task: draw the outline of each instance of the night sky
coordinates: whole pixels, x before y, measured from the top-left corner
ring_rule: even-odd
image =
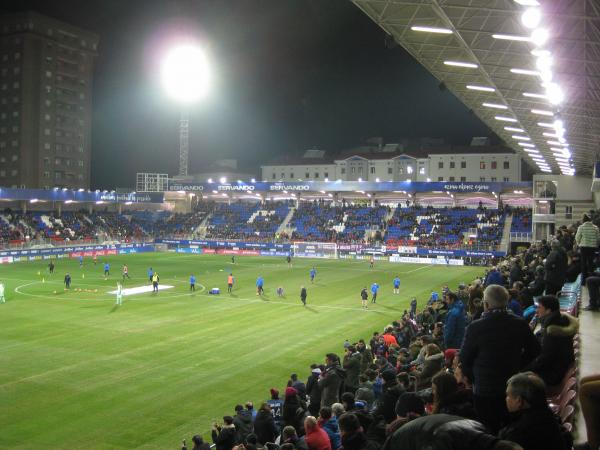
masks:
[[[200,172],[203,166],[221,158],[238,158],[246,168],[255,167],[282,153],[297,154],[308,148],[338,150],[362,144],[370,137],[381,136],[387,143],[405,137],[443,137],[453,143],[468,143],[472,136],[489,136],[493,133],[449,92],[438,90],[438,82],[400,47],[390,48],[381,29],[348,0],[56,0],[9,0],[8,12],[31,9],[97,33],[100,39],[94,77],[92,147],[92,188],[134,187],[136,171],[177,173],[179,107],[166,97],[157,79],[159,46],[176,33],[191,29],[204,40],[212,66],[214,80],[210,97],[191,112],[190,172]]]

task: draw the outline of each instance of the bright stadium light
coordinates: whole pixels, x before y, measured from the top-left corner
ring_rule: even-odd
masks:
[[[412,26],[411,29],[413,31],[428,32],[432,33],[445,34],[453,34],[452,30],[445,28],[436,27],[424,26]]]
[[[209,72],[207,59],[202,49],[190,43],[186,43],[172,48],[163,59],[160,72],[163,85],[168,95],[181,104],[180,133],[179,175],[187,176],[188,172],[189,134],[189,113],[188,108],[206,95],[209,83]]]
[[[521,16],[521,21],[523,25],[527,28],[531,29],[535,29],[540,24],[541,20],[541,14],[539,8],[529,8],[525,10]]]
[[[205,96],[208,88],[209,78],[209,73],[207,60],[203,51],[195,45],[189,44],[185,44],[180,46],[175,47],[168,52],[162,64],[161,71],[161,78],[167,93],[176,100],[183,103],[193,103]]]
[[[487,92],[495,92],[495,88],[485,86],[473,85],[466,85],[466,88],[470,90],[473,90]]]

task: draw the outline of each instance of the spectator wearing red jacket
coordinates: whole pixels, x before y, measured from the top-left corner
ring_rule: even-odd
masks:
[[[314,416],[309,416],[304,420],[305,436],[305,441],[309,450],[332,450],[330,440],[328,435],[323,429],[318,426],[317,420]]]

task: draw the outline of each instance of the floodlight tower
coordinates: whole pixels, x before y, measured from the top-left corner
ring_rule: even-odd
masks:
[[[182,44],[171,49],[167,54],[162,64],[161,75],[165,89],[169,95],[181,105],[180,118],[179,175],[186,176],[188,172],[189,148],[189,107],[205,96],[208,86],[208,66],[206,56],[200,48],[192,44]]]

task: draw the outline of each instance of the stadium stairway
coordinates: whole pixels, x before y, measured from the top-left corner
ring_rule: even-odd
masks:
[[[499,250],[504,251],[508,254],[509,253],[510,235],[512,224],[512,218],[513,220],[512,214],[507,214],[505,217],[504,225],[501,242],[500,241]]]
[[[194,231],[194,234],[198,235],[199,238],[205,238],[208,228],[207,226],[211,217],[212,217],[212,213],[209,213],[201,222],[198,226]]]
[[[282,222],[279,226],[276,232],[276,234],[280,234],[285,232],[291,235],[291,233],[295,230],[292,228],[288,228],[288,224],[289,224],[296,210],[296,207],[290,207],[288,213]]]

